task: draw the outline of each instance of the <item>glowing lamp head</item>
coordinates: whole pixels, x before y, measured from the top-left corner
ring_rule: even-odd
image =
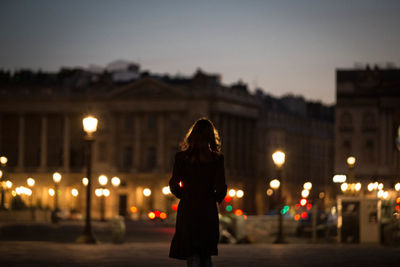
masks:
[[[270,187],[269,189],[267,189],[266,193],[269,197],[270,196],[273,194],[273,191]]]
[[[396,183],[395,188],[396,191],[400,191],[400,183]]]
[[[303,189],[310,190],[312,189],[312,183],[310,182],[305,182],[307,183],[304,183],[303,187],[305,188]]]
[[[27,181],[27,183],[29,187],[33,187],[35,184],[35,180],[32,178],[28,178]]]
[[[341,185],[341,189],[344,193],[348,188],[348,184],[346,183],[342,183]]]
[[[54,173],[53,174],[53,181],[56,183],[60,183],[60,182],[62,178],[61,174],[57,172],[56,172]]]
[[[356,183],[355,188],[355,189],[357,192],[360,191],[362,186],[361,183]]]
[[[49,195],[53,197],[55,194],[55,190],[52,188],[51,187],[48,191]]]
[[[170,187],[168,186],[166,186],[162,188],[162,193],[165,195],[167,195],[171,194]]]
[[[77,197],[79,193],[77,189],[73,188],[71,191],[72,196]]]
[[[10,181],[8,179],[5,183],[8,190],[9,189],[12,187],[13,183]]]
[[[377,188],[379,189],[377,190],[383,190],[384,185],[382,184],[384,183],[379,183]]]
[[[234,189],[230,189],[228,193],[228,194],[230,197],[234,197],[236,194],[236,190]]]
[[[95,131],[96,133],[98,121],[95,117],[91,116],[88,116],[83,119],[83,126],[84,130],[87,134],[88,136],[92,136]]]
[[[110,190],[108,189],[103,189],[102,192],[103,196],[108,197],[110,196]]]
[[[149,197],[151,194],[151,190],[149,188],[145,188],[143,191],[143,195],[146,197]]]
[[[354,156],[349,156],[347,159],[347,164],[350,166],[348,167],[353,167],[355,165],[356,159]]]
[[[103,175],[100,175],[98,178],[98,180],[100,184],[100,185],[105,186],[107,184],[108,180],[107,176]]]
[[[369,183],[367,188],[369,192],[373,191],[374,189],[374,183]]]
[[[281,168],[285,162],[285,153],[279,150],[275,152],[272,155],[272,157],[273,161],[276,166],[276,167]]]
[[[82,180],[82,184],[85,186],[87,186],[89,181],[88,182],[88,178],[84,177]]]
[[[2,156],[1,155],[0,160],[1,165],[6,165],[7,161],[8,163],[8,158],[4,156]]]
[[[270,187],[273,189],[278,189],[280,186],[280,181],[276,179],[272,180],[270,183]]]
[[[305,189],[303,191],[302,189],[301,195],[303,198],[307,198],[309,196],[310,192],[309,190]]]
[[[101,188],[97,188],[95,191],[95,195],[98,197],[102,196],[103,194],[103,190]]]
[[[244,195],[244,191],[242,190],[237,190],[236,195],[237,198],[242,198]]]
[[[113,177],[111,180],[111,182],[114,187],[118,187],[120,185],[121,181],[119,177]]]
[[[2,178],[3,174],[3,173],[0,169],[0,178]]]

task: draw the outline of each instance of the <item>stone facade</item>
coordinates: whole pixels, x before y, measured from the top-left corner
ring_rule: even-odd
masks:
[[[378,67],[370,68],[364,69],[337,70],[336,77],[337,87],[336,92],[337,98],[335,132],[335,156],[334,165],[336,174],[347,174],[348,168],[346,158],[351,155],[357,158],[354,170],[355,177],[362,182],[364,190],[371,181],[379,181],[384,182],[385,188],[392,187],[398,180],[400,169],[400,157],[395,144],[395,140],[400,122],[400,69],[379,69]]]
[[[127,215],[130,206],[137,206],[144,216],[148,209],[169,210],[170,200],[162,194],[162,188],[168,184],[174,157],[186,132],[195,120],[203,116],[210,118],[220,132],[225,158],[227,183],[229,187],[244,190],[244,199],[234,199],[235,207],[242,208],[250,214],[262,214],[268,210],[268,200],[265,193],[274,171],[271,158],[272,151],[277,148],[287,151],[287,171],[285,177],[289,195],[296,191],[299,183],[310,180],[322,186],[317,189],[323,191],[332,174],[332,137],[331,133],[332,121],[329,117],[314,118],[311,114],[322,114],[326,108],[319,103],[314,107],[300,98],[300,106],[305,107],[305,113],[299,115],[297,110],[288,112],[287,107],[294,106],[287,102],[284,109],[273,107],[277,102],[284,103],[285,99],[279,100],[260,94],[254,95],[249,92],[245,84],[239,83],[229,86],[221,84],[219,76],[206,74],[200,70],[189,78],[161,76],[144,73],[137,79],[128,83],[115,83],[107,73],[93,74],[81,70],[69,71],[64,70],[57,74],[49,74],[38,81],[29,80],[29,73],[19,79],[27,83],[4,80],[0,85],[0,153],[8,157],[7,176],[16,186],[26,185],[26,177],[35,177],[34,202],[40,201],[43,206],[53,207],[53,201],[47,192],[52,185],[52,173],[58,171],[63,175],[59,196],[61,208],[82,210],[85,193],[81,180],[85,176],[83,117],[91,113],[99,119],[93,150],[93,190],[99,186],[97,178],[102,173],[109,177],[118,176],[123,181],[117,189],[108,184],[112,195],[107,199],[106,216],[111,217],[118,214]],[[99,199],[93,195],[94,217],[99,217]],[[143,188],[151,188],[152,194],[148,200],[143,195]],[[70,193],[73,187],[79,190],[79,195],[76,199]],[[287,97],[286,102],[295,98]]]

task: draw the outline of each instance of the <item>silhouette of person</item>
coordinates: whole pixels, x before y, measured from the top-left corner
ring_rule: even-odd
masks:
[[[219,239],[219,223],[217,203],[221,203],[226,194],[227,188],[225,181],[224,162],[224,158],[221,152],[221,146],[218,133],[213,124],[208,118],[201,118],[195,122],[193,126],[189,129],[184,140],[181,144],[182,151],[176,153],[175,158],[172,175],[169,184],[171,191],[176,197],[180,199],[177,212],[175,233],[171,243],[169,256],[176,259],[187,260],[187,266],[212,266],[211,255],[218,255],[218,250],[217,246]]]

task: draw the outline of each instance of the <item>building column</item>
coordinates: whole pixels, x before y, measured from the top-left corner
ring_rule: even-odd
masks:
[[[63,144],[63,168],[64,172],[69,172],[70,160],[70,119],[68,115],[65,115],[64,118],[64,125]]]
[[[141,145],[140,147],[141,141],[141,125],[140,116],[138,113],[134,118],[134,140],[133,149],[134,149],[133,153],[133,157],[134,163],[133,165],[135,170],[138,171],[140,170],[140,160],[141,152],[140,154]]]
[[[24,167],[24,139],[25,133],[24,120],[24,116],[25,115],[21,114],[19,116],[19,122],[18,149],[18,160],[17,169],[20,171],[22,171]]]
[[[164,167],[165,151],[164,147],[165,145],[165,119],[163,114],[160,114],[157,118],[157,144],[157,169],[160,171],[164,171]]]
[[[47,166],[47,119],[46,115],[42,115],[41,124],[41,144],[40,163],[40,169],[43,171],[45,171]]]

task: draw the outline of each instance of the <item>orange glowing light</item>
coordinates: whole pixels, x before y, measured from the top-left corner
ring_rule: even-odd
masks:
[[[157,211],[154,212],[154,213],[156,217],[160,217],[161,212],[157,210]]]
[[[312,208],[312,204],[309,203],[309,205],[308,203],[306,207],[308,211],[309,210]]]
[[[396,204],[400,204],[400,197],[397,197],[396,200]]]
[[[296,210],[300,208],[300,204],[295,204],[295,208]]]
[[[226,196],[224,199],[225,202],[229,203],[231,201],[231,197],[230,196]]]
[[[400,206],[399,205],[395,205],[397,206],[395,207],[396,211],[400,211]]]
[[[180,180],[179,185],[182,189],[183,185],[182,180],[181,182]]]
[[[307,212],[302,212],[301,215],[302,220],[303,219],[307,219],[308,215],[307,216]]]
[[[179,210],[178,209],[178,204],[173,204],[172,206],[172,210],[175,211]]]
[[[234,213],[237,217],[238,216],[243,215],[243,211],[240,209],[236,209]]]
[[[300,218],[300,214],[296,214],[294,217],[295,221],[298,221]]]
[[[167,218],[167,214],[165,212],[161,212],[159,217],[164,220],[165,219]]]
[[[149,211],[148,216],[151,220],[155,219],[156,216],[154,212],[150,212]]]
[[[300,205],[304,207],[304,205],[305,207],[307,203],[307,199],[303,198],[300,200]]]
[[[131,205],[130,210],[132,213],[136,213],[138,210],[138,208],[134,206],[132,206]]]
[[[244,220],[247,220],[247,215],[243,215]]]

